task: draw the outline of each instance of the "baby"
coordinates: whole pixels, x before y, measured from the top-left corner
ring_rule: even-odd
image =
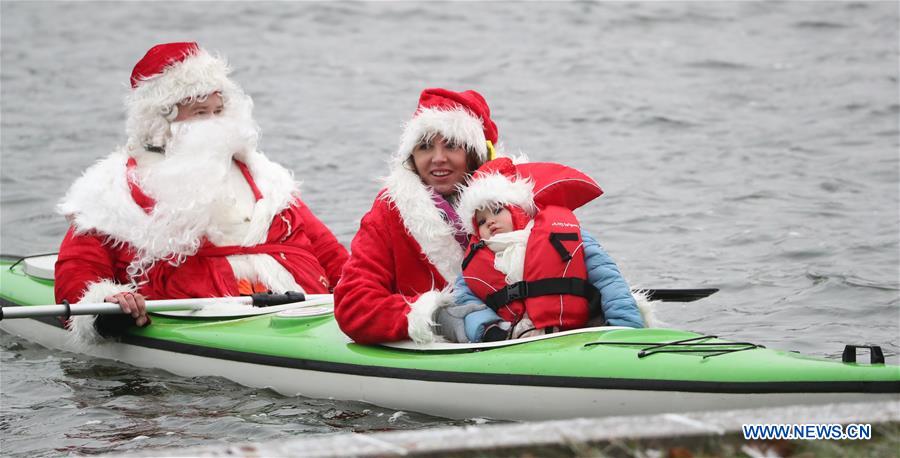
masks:
[[[454,286],[455,304],[468,305],[464,319],[466,339],[471,342],[490,341],[531,336],[594,325],[644,327],[643,320],[634,297],[615,263],[594,238],[582,230],[572,211],[603,193],[594,181],[577,170],[557,164],[543,163],[514,164],[506,157],[484,164],[461,191],[458,206],[459,217],[467,224],[471,242],[463,262],[463,274],[458,277]]]

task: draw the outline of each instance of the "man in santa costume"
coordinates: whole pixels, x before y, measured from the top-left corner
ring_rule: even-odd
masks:
[[[89,168],[71,187],[57,208],[72,224],[61,245],[55,272],[55,293],[58,302],[116,302],[128,316],[74,317],[69,326],[78,340],[89,340],[115,334],[132,325],[148,325],[144,300],[236,296],[265,291],[282,292],[328,293],[338,280],[348,254],[330,231],[300,199],[299,186],[287,169],[269,160],[257,147],[259,130],[252,117],[252,101],[228,75],[230,71],[224,59],[212,56],[195,43],[171,43],[154,46],[133,68],[130,93],[126,99],[128,143]]]
[[[452,296],[445,289],[459,274],[467,239],[462,224],[452,206],[456,199],[457,188],[467,177],[492,156],[499,132],[491,118],[489,108],[483,97],[475,91],[457,92],[436,88],[423,90],[414,116],[404,127],[398,149],[391,162],[391,170],[371,209],[361,220],[359,230],[351,244],[352,254],[345,267],[342,280],[335,289],[335,316],[342,330],[357,342],[366,343],[398,341],[410,338],[418,342],[430,342],[443,339],[442,333],[461,323],[461,318],[446,313],[453,304]]]

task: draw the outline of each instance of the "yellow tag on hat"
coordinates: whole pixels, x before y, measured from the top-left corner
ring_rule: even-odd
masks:
[[[488,161],[492,160],[496,158],[496,153],[493,144],[490,140],[486,140],[486,142],[488,153]]]

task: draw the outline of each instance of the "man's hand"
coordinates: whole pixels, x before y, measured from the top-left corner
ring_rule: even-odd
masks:
[[[135,324],[139,327],[143,327],[150,324],[150,319],[146,311],[146,305],[144,296],[138,293],[122,292],[105,298],[103,301],[118,304],[123,312],[132,316],[135,320]]]
[[[439,309],[436,314],[435,319],[437,329],[437,333],[451,342],[460,343],[466,343],[471,342],[467,336],[465,319],[469,314],[483,310],[488,309],[484,304],[471,303],[460,305],[452,305]]]

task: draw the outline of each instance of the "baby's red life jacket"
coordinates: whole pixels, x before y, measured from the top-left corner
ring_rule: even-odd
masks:
[[[463,264],[463,276],[472,292],[500,315],[505,320],[516,323],[527,313],[537,329],[557,327],[561,330],[583,327],[590,317],[601,315],[599,292],[588,282],[582,241],[580,224],[571,210],[560,206],[547,206],[537,212],[534,218],[534,224],[527,242],[524,263],[523,281],[510,285],[506,284],[505,275],[494,267],[495,253],[475,236],[468,249]]]

